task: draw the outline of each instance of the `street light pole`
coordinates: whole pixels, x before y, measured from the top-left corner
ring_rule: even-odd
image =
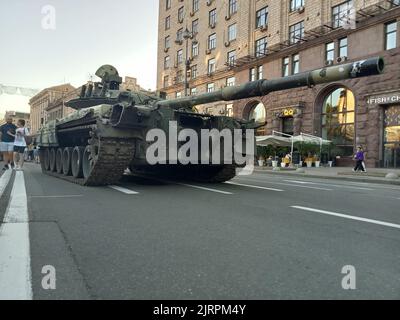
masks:
[[[184,32],[183,37],[185,39],[186,43],[185,62],[185,68],[184,87],[184,96],[187,97],[188,95],[188,74],[190,66],[189,53],[189,38],[193,37],[192,36],[192,32],[189,31],[187,27]]]

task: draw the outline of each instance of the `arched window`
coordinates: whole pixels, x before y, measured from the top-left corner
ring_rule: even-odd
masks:
[[[337,88],[327,96],[324,101],[322,111],[322,138],[332,141],[337,148],[337,155],[344,156],[348,156],[353,155],[355,130],[355,101],[354,94],[349,90],[345,88]]]
[[[248,119],[251,120],[255,120],[256,122],[261,124],[266,122],[266,109],[263,103],[259,102],[258,103],[254,103],[254,104],[250,110]],[[260,136],[266,134],[266,130],[265,126],[256,131],[256,135]]]

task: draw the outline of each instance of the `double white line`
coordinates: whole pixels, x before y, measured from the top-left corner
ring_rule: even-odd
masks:
[[[30,255],[29,230],[27,199],[24,176],[23,172],[17,171],[10,198],[9,204],[3,222],[0,227],[0,300],[32,300],[32,294]],[[11,171],[6,171],[1,179],[0,186],[0,196],[4,191],[11,177]]]

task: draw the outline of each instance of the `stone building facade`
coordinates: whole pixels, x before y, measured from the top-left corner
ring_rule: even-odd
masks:
[[[159,28],[158,89],[166,92],[169,98],[183,96],[184,84],[182,74],[185,64],[186,40],[174,42],[187,25],[190,32],[193,21],[197,21],[197,31],[188,38],[188,55],[191,68],[196,65],[197,72],[193,78],[193,71],[189,72],[188,91],[192,94],[199,94],[233,84],[237,85],[261,78],[267,79],[284,78],[289,75],[322,67],[355,61],[375,56],[384,56],[386,63],[385,73],[381,75],[309,88],[302,88],[273,93],[257,99],[248,99],[232,102],[201,106],[199,112],[230,115],[246,119],[255,118],[260,121],[266,121],[267,125],[257,132],[262,135],[277,131],[295,135],[305,133],[321,136],[334,142],[334,151],[341,165],[351,164],[351,157],[357,145],[362,145],[367,150],[367,165],[377,167],[400,167],[400,59],[398,23],[400,16],[400,1],[374,0],[281,0],[249,0],[205,1],[187,0],[161,0]],[[226,41],[232,25],[236,25],[236,38]],[[198,43],[198,55],[193,56],[192,47],[194,41]],[[209,72],[210,60],[217,66]]]
[[[30,112],[31,130],[33,135],[37,134],[38,131],[41,127],[47,120],[48,115],[46,110],[49,106],[51,104],[68,93],[75,90],[73,86],[69,84],[65,84],[56,86],[44,89],[36,95],[30,99],[29,103],[30,107]]]
[[[6,123],[6,119],[11,118],[14,125],[15,124],[16,124],[19,119],[25,120],[25,125],[28,129],[29,128],[31,127],[30,122],[30,115],[29,113],[14,111],[6,111],[3,119],[0,120],[0,125],[2,125]]]
[[[75,110],[71,108],[66,106],[65,103],[66,102],[72,99],[79,97],[80,91],[81,93],[81,88],[65,92],[56,100],[49,104],[48,106],[45,110],[47,115],[46,120],[46,121],[60,119],[66,116],[74,111]]]

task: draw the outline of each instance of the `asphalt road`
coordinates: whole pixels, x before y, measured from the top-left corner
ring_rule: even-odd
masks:
[[[231,184],[182,184],[125,177],[118,187],[87,188],[43,175],[37,165],[27,163],[24,173],[10,175],[10,183],[0,189],[0,221],[5,221],[0,232],[0,259],[0,298],[2,290],[20,290],[27,282],[34,299],[400,299],[400,187],[359,183],[278,176],[259,173],[234,179]],[[56,273],[56,290],[44,290],[42,284],[44,266],[54,266]],[[342,284],[344,266],[355,266],[356,290],[344,290]],[[5,233],[5,226],[23,225],[28,221],[29,236],[15,236],[13,227]],[[26,276],[18,276],[18,264],[21,260],[26,265],[21,272]],[[4,241],[8,237],[22,241]],[[12,242],[18,249],[8,249]],[[15,251],[21,255],[14,260]],[[27,188],[24,196],[23,183]],[[22,216],[25,209],[28,217]]]

